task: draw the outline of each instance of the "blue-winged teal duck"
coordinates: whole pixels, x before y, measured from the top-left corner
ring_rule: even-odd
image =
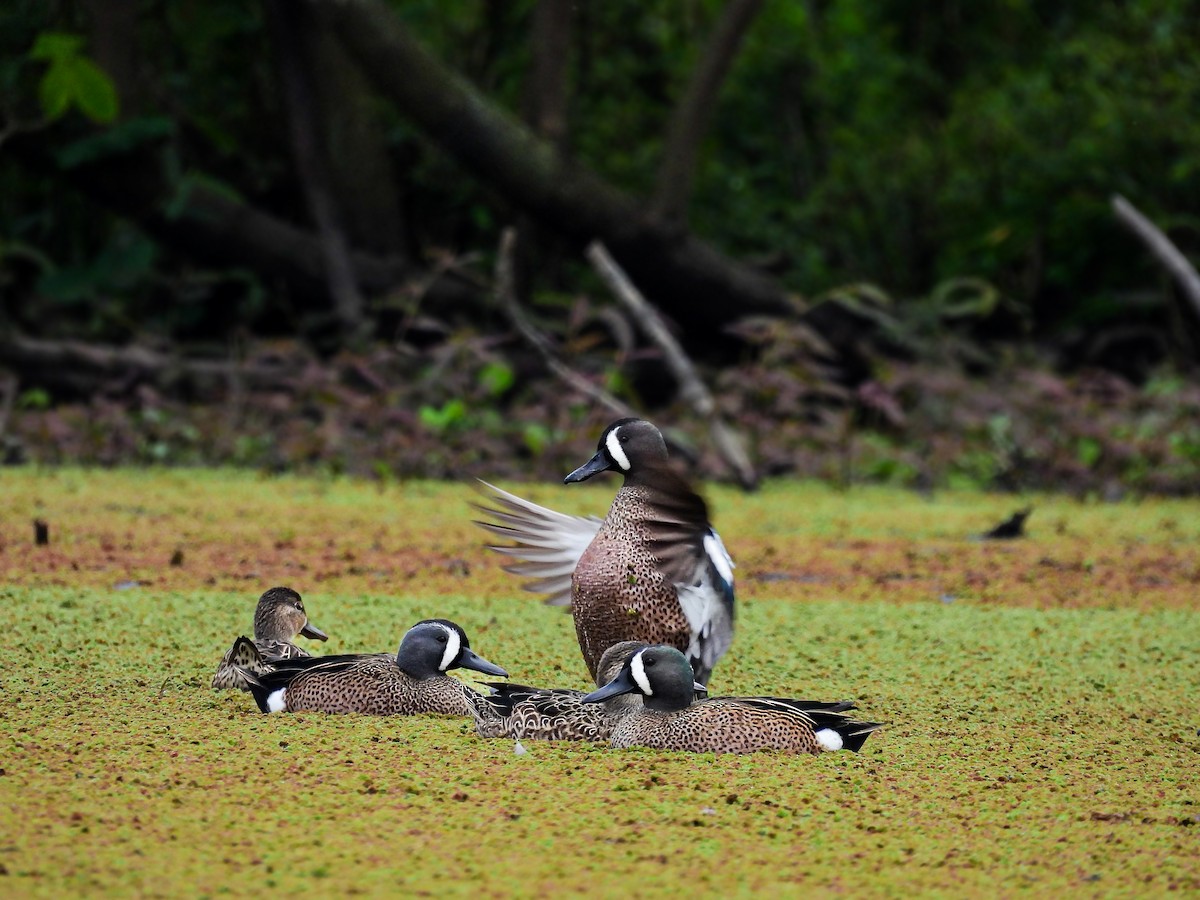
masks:
[[[687,658],[674,647],[655,645],[632,654],[613,681],[582,699],[582,703],[599,703],[634,691],[642,696],[643,708],[619,717],[612,730],[611,745],[618,748],[641,746],[666,750],[725,753],[743,753],[771,750],[810,754],[843,749],[859,751],[869,734],[883,726],[879,723],[856,721],[845,714],[855,706],[849,700],[829,703],[765,697],[720,697],[694,701],[692,671]]]
[[[731,644],[734,627],[733,564],[717,532],[710,526],[706,504],[668,464],[667,448],[659,430],[647,421],[626,417],[606,427],[593,458],[565,478],[566,483],[580,482],[609,469],[625,477],[604,521],[561,514],[487,485],[496,508],[478,507],[497,521],[478,523],[493,533],[516,544],[492,548],[520,561],[505,567],[512,573],[536,578],[525,587],[551,595],[549,603],[571,605],[578,638],[590,674],[595,677],[601,653],[612,644],[627,640],[669,644],[687,653],[699,682],[706,685],[714,666]]]
[[[469,698],[478,734],[485,738],[505,737],[518,739],[608,741],[617,719],[630,710],[641,708],[641,697],[628,694],[597,704],[583,704],[584,691],[536,688],[510,683],[486,683],[492,692],[488,695],[471,694]],[[597,686],[605,685],[617,676],[629,657],[648,645],[630,640],[616,644],[606,650],[598,665]]]
[[[286,587],[275,587],[264,592],[258,600],[254,618],[254,641],[241,637],[222,659],[212,680],[213,689],[249,689],[249,684],[238,670],[242,667],[260,675],[270,671],[276,661],[310,657],[309,653],[292,643],[298,635],[325,642],[327,635],[309,622],[301,596],[295,591]]]
[[[474,653],[462,628],[448,620],[434,619],[417,622],[403,637],[397,654],[356,654],[279,662],[274,672],[249,677],[251,691],[262,712],[292,712],[361,713],[378,715],[437,714],[470,716],[467,694],[472,692],[463,683],[445,674],[449,669],[464,668],[507,678],[507,672]]]

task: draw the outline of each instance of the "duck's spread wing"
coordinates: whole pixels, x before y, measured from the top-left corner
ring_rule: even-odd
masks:
[[[661,570],[675,585],[680,603],[692,629],[693,639],[688,652],[700,681],[706,682],[707,675],[733,641],[735,603],[733,563],[719,535],[709,522],[706,503],[678,475],[664,471],[656,475],[664,490],[656,491],[647,504],[649,512],[645,523],[648,545]],[[662,484],[674,478],[675,484]]]
[[[571,578],[578,561],[600,528],[601,521],[594,517],[580,517],[561,513],[538,505],[484,482],[480,491],[491,505],[472,504],[492,521],[475,521],[478,525],[499,538],[513,542],[509,545],[489,545],[490,549],[516,560],[504,566],[505,571],[531,579],[522,586],[527,590],[548,595],[547,603],[553,605],[569,605],[571,601]]]

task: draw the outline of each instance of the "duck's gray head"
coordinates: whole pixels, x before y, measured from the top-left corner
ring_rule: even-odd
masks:
[[[257,604],[254,621],[254,631],[256,640],[270,640],[292,642],[299,635],[322,641],[327,640],[327,635],[309,622],[301,596],[295,591],[286,587],[274,587],[263,593]]]
[[[610,698],[633,692],[641,694],[646,708],[664,711],[682,710],[692,703],[697,690],[703,690],[703,686],[697,684],[689,660],[676,648],[664,645],[656,645],[638,651],[630,656],[614,679],[603,687],[585,696],[581,701],[588,703],[601,702]]]
[[[612,423],[605,429],[598,442],[596,453],[589,461],[566,476],[564,483],[581,482],[603,471],[617,471],[627,477],[642,468],[665,464],[668,458],[666,444],[659,429],[648,421],[635,418],[623,418]]]
[[[440,675],[453,668],[465,668],[495,676],[508,677],[507,672],[474,653],[470,648],[467,636],[461,627],[443,618],[419,621],[403,637],[397,656],[397,665],[403,671],[416,679],[424,679]]]

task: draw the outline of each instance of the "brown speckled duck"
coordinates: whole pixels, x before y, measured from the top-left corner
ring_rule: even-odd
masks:
[[[241,636],[222,659],[212,680],[213,689],[234,689],[249,690],[249,685],[238,669],[246,669],[258,674],[269,672],[277,661],[311,657],[309,653],[293,643],[298,635],[325,642],[327,635],[309,622],[301,596],[295,591],[286,587],[274,587],[263,593],[258,601],[254,618],[254,641]]]
[[[640,696],[625,694],[601,703],[585,704],[581,702],[586,692],[567,689],[544,689],[509,683],[489,683],[490,695],[470,694],[469,699],[478,734],[485,738],[502,738],[552,740],[608,741],[617,720],[628,711],[642,707]],[[645,643],[630,641],[614,645],[605,651],[598,666],[597,685],[602,686],[616,677],[627,660],[633,653],[646,647]]]
[[[485,529],[516,544],[492,548],[519,561],[505,568],[516,574],[535,577],[526,588],[551,595],[549,603],[571,606],[579,642],[590,674],[595,677],[601,655],[609,646],[623,641],[668,644],[686,653],[701,684],[707,684],[714,666],[731,644],[734,627],[734,566],[720,538],[709,522],[706,504],[669,465],[666,445],[658,428],[643,419],[627,418],[610,423],[600,438],[595,456],[566,477],[565,483],[582,482],[603,471],[617,471],[625,477],[604,520],[564,515],[488,485],[495,508],[479,507],[496,522],[479,522]]]
[[[686,657],[672,646],[652,646],[632,654],[612,682],[581,699],[583,703],[602,703],[624,694],[637,693],[643,698],[643,708],[619,717],[612,730],[611,745],[616,748],[643,747],[694,752],[745,753],[769,750],[812,754],[843,749],[858,752],[871,732],[883,727],[880,723],[856,721],[845,714],[855,706],[849,701],[827,703],[764,697],[720,697],[694,701],[692,670]]]
[[[247,675],[255,701],[263,712],[292,712],[361,713],[377,715],[437,714],[463,716],[471,715],[467,694],[474,693],[461,682],[444,674],[452,668],[465,668],[496,676],[507,677],[507,672],[472,652],[464,629],[448,620],[434,619],[418,622],[404,635],[397,654],[344,655],[284,661],[272,672],[261,675]]]

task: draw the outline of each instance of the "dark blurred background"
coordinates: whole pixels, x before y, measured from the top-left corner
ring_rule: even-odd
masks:
[[[389,477],[559,476],[613,414],[598,392],[669,427],[675,448],[705,475],[731,472],[661,349],[590,267],[583,248],[599,240],[658,308],[715,396],[718,414],[746,441],[756,472],[934,487],[1061,488],[1113,498],[1134,491],[1193,493],[1200,484],[1200,292],[1186,269],[1200,245],[1200,4],[1181,0],[930,2],[867,0],[637,2],[306,0],[13,0],[0,9],[0,438],[5,462],[240,464],[275,470],[311,467]],[[563,379],[555,362],[567,364],[595,393]]]

